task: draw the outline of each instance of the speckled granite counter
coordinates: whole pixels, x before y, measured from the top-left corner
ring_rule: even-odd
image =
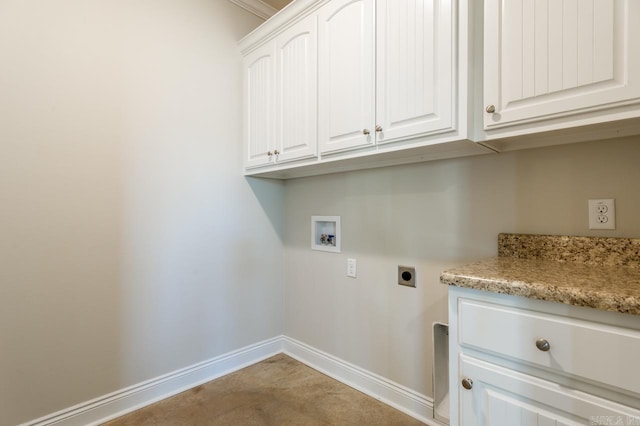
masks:
[[[640,239],[545,236],[510,234],[499,234],[499,257],[471,264],[443,272],[440,279],[443,284],[488,291],[611,311],[640,315]]]

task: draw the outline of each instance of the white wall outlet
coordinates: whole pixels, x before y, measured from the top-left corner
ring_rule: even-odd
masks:
[[[356,259],[352,259],[350,258],[348,259],[347,260],[347,276],[349,277],[356,278],[357,274],[357,263]]]
[[[594,199],[588,201],[589,211],[589,229],[606,229],[611,230],[615,229],[615,199]]]

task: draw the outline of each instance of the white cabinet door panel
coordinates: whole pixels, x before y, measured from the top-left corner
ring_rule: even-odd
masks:
[[[267,44],[248,55],[244,60],[245,75],[244,79],[245,83],[244,92],[245,99],[244,122],[244,138],[246,150],[245,166],[250,167],[268,164],[273,161],[273,156],[268,155],[268,152],[273,151],[275,131],[274,124],[275,64],[275,49],[273,44]]]
[[[621,422],[605,424],[626,424],[639,418],[640,411],[582,392],[469,357],[460,354],[460,377],[470,378],[473,382],[472,390],[463,389],[459,381],[455,385],[460,397],[460,426],[573,426],[595,424],[596,419],[607,419]]]
[[[279,153],[276,157],[278,162],[316,156],[317,149],[317,16],[313,15],[306,18],[289,29],[277,39],[277,78],[276,115],[277,119],[276,128],[276,146]]]
[[[495,113],[484,113],[484,123],[486,129],[590,112],[640,102],[640,56],[637,52],[637,44],[640,37],[640,2],[633,0],[485,0],[484,96],[485,106],[495,105]]]
[[[334,0],[323,7],[319,13],[319,144],[321,152],[325,153],[374,144],[375,139],[374,118],[375,77],[374,62],[374,22],[375,4],[374,0]],[[371,133],[365,135],[365,129]]]
[[[376,115],[378,123],[384,131],[378,133],[378,143],[390,142],[403,138],[451,130],[453,121],[454,81],[454,69],[453,60],[456,49],[454,45],[454,20],[452,8],[452,2],[443,0],[432,1],[414,0],[379,0],[377,11],[377,101]]]

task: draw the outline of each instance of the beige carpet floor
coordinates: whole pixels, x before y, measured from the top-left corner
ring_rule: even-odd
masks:
[[[283,354],[280,354],[259,363],[136,411],[105,424],[110,426],[141,425],[211,425],[274,426],[291,425],[302,426],[331,425],[414,426],[422,423],[366,395],[328,377]]]

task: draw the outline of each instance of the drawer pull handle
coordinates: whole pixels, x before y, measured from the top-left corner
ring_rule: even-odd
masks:
[[[550,350],[550,343],[545,339],[541,338],[536,340],[536,347],[541,351],[545,351],[545,352]]]
[[[464,388],[468,390],[471,390],[473,386],[473,380],[469,378],[463,378],[461,383]]]

